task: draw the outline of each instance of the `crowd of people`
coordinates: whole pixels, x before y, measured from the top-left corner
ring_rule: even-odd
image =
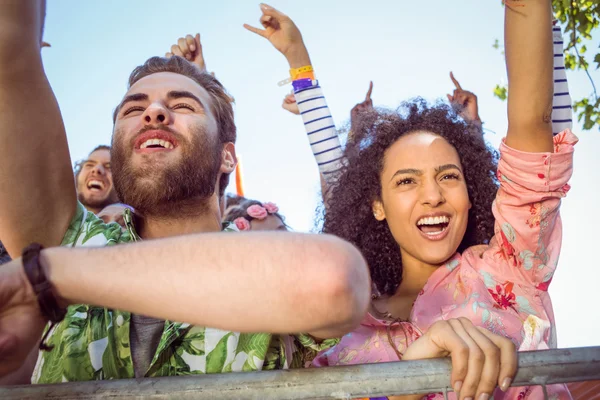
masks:
[[[562,237],[560,202],[568,193],[576,138],[571,131],[571,107],[563,61],[560,27],[553,27],[550,0],[506,0],[505,47],[509,85],[507,134],[498,151],[489,148],[484,140],[476,97],[450,75],[456,90],[443,101],[431,104],[421,99],[408,100],[395,109],[374,108],[371,83],[365,99],[350,111],[350,129],[345,142],[341,140],[300,31],[288,15],[261,3],[260,29],[246,24],[245,29],[269,41],[289,64],[292,93],[284,98],[282,108],[300,116],[322,178],[323,222],[322,234],[293,233],[276,204],[224,193],[237,164],[233,98],[214,74],[206,70],[199,34],[180,37],[163,57],[151,57],[131,72],[126,93],[115,109],[112,145],[99,145],[72,170],[62,116],[44,72],[40,54],[45,13],[45,1],[0,3],[0,122],[12,130],[0,132],[0,185],[6,189],[0,197],[0,237],[7,251],[0,266],[0,385],[119,379],[360,364],[444,357],[452,359],[451,399],[542,399],[541,387],[510,387],[517,368],[517,351],[556,348],[555,320],[548,289],[558,262]],[[567,385],[549,385],[547,392],[556,399],[571,399]],[[388,398],[393,399],[440,399],[441,393]]]

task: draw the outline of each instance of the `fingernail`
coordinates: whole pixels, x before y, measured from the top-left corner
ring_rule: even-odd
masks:
[[[195,45],[191,45],[190,48],[191,51],[195,51],[196,47],[195,49]]]
[[[502,391],[506,392],[510,386],[512,382],[512,379],[510,378],[505,378],[502,383],[500,387]]]
[[[261,3],[260,6],[261,8],[266,9],[271,9],[271,7],[264,3]]]
[[[486,393],[482,393],[479,397],[479,400],[489,400],[490,396],[490,395]]]
[[[472,397],[468,397],[463,400],[473,400],[473,398]]]
[[[455,393],[459,393],[461,388],[462,388],[463,383],[462,381],[458,381],[454,384],[454,388],[453,389]]]

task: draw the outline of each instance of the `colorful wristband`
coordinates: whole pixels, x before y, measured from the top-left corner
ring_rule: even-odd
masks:
[[[294,90],[294,92],[313,86],[313,80],[311,79],[301,79],[297,80],[294,80],[292,83]]]
[[[314,71],[312,66],[311,65],[307,65],[299,68],[294,68],[290,69],[290,76],[292,80],[293,81],[302,78],[298,77],[302,74],[307,73],[311,73]]]

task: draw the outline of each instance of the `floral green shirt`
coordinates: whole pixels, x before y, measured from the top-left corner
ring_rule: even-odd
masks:
[[[318,344],[308,335],[277,335],[266,333],[242,333],[222,331],[217,329],[196,326],[167,320],[156,352],[145,377],[153,377],[278,369],[303,366],[316,352],[332,344],[330,340]],[[135,378],[130,343],[130,331],[131,313],[86,305],[73,305],[68,308],[66,318],[52,330],[47,343],[54,346],[53,351],[40,352],[31,383],[56,383],[60,382]],[[124,217],[127,228],[123,230],[117,223],[107,224],[78,204],[78,208],[62,242],[62,246],[108,246],[140,240],[133,226],[131,213],[126,209]],[[237,231],[231,224],[224,231]]]

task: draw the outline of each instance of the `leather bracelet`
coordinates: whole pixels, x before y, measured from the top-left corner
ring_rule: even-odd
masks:
[[[67,310],[59,306],[58,301],[54,294],[52,285],[48,280],[42,267],[39,260],[40,253],[44,247],[37,243],[33,243],[23,250],[22,257],[22,261],[25,273],[35,293],[41,312],[44,317],[48,318],[51,323],[50,327],[46,332],[40,344],[40,350],[51,351],[53,346],[47,346],[44,342],[56,324],[62,321],[65,317]]]

